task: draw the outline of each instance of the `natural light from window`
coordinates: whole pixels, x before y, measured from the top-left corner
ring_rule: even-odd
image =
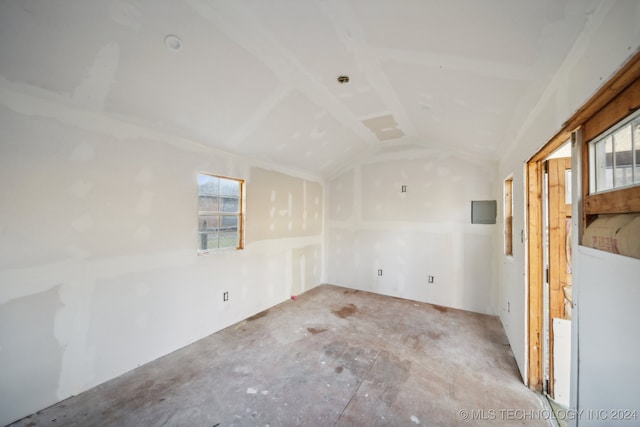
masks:
[[[205,251],[232,248],[238,249],[242,248],[243,204],[243,180],[236,179],[201,173],[198,177],[199,198],[199,251]]]

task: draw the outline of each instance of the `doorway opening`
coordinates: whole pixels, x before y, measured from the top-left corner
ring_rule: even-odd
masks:
[[[528,386],[547,395],[565,407],[569,406],[571,345],[571,240],[572,220],[571,193],[571,133],[565,132],[559,134],[529,161],[526,166],[528,186],[527,211],[529,305],[528,322]]]

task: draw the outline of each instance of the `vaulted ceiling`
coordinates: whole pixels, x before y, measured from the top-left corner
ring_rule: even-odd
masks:
[[[0,3],[0,84],[37,93],[80,109],[86,109],[221,149],[326,176],[361,156],[385,150],[419,146],[444,148],[488,159],[496,158],[506,137],[527,115],[600,2],[596,0],[122,0],[105,1],[57,0],[5,0]],[[348,74],[349,83],[340,84],[336,78]]]

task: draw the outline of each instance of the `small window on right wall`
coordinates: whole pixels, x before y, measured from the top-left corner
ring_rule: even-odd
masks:
[[[637,110],[640,102],[640,80],[637,80],[618,96],[584,124],[583,132],[587,146],[586,155],[583,159],[588,179],[583,181],[584,209],[584,225],[581,244],[596,249],[640,259],[640,111],[627,112]]]
[[[594,140],[589,144],[590,174],[589,194],[596,194],[616,189],[628,187],[640,184],[640,111],[621,122]]]
[[[513,177],[511,176],[504,181],[504,241],[505,255],[509,256],[513,256],[513,199],[512,195],[513,187]]]

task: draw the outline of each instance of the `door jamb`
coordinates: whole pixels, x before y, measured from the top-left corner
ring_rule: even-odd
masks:
[[[527,386],[541,393],[544,388],[543,356],[542,352],[543,324],[543,288],[544,284],[543,227],[543,202],[542,204],[544,163],[544,159],[569,140],[571,136],[571,131],[563,130],[557,134],[539,151],[526,163],[526,177],[527,199],[526,211],[527,223],[527,251],[528,323],[528,365]]]

